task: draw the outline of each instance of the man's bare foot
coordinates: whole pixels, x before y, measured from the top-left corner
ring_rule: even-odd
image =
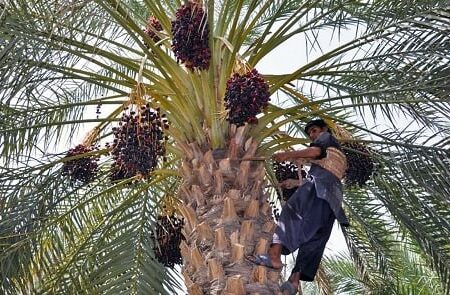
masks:
[[[296,295],[298,292],[298,285],[293,284],[291,281],[285,281],[280,287],[280,291],[281,291],[283,295]]]
[[[264,266],[273,269],[277,270],[281,270],[283,266],[280,259],[279,261],[276,260],[272,260],[270,257],[270,255],[254,255],[252,256],[247,256],[246,259],[251,262],[257,265]]]
[[[282,245],[280,244],[272,244],[270,248],[268,250],[268,255],[273,265],[280,268],[283,266],[281,259]]]
[[[280,268],[280,270],[283,266],[281,259],[281,257],[280,256],[272,255],[269,250],[269,252],[268,254],[272,264],[276,269]]]

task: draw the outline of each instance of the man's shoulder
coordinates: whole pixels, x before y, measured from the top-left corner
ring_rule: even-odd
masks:
[[[328,132],[322,132],[316,139],[314,142],[330,141],[334,139],[335,140],[336,140],[332,134]]]
[[[314,142],[314,143],[322,146],[326,146],[335,147],[340,149],[340,145],[337,139],[329,132],[324,132],[320,134]]]

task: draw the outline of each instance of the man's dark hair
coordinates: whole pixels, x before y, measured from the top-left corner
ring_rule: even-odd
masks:
[[[309,129],[310,129],[315,126],[321,128],[327,127],[329,132],[331,133],[331,131],[329,127],[323,119],[315,119],[310,121],[306,124],[305,129],[304,128],[306,134],[309,134]]]

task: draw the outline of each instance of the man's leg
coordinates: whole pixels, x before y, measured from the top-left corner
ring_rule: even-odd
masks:
[[[300,272],[292,272],[288,280],[295,288],[297,290],[298,290],[300,283],[300,276],[301,276]]]
[[[283,295],[289,295],[298,294],[300,282],[300,273],[298,272],[292,272],[288,280],[289,281],[284,282],[280,287],[280,291],[281,291]]]
[[[281,254],[282,250],[282,245],[280,244],[272,244],[268,251],[269,257],[271,261],[274,268],[282,268]]]
[[[288,283],[290,283],[294,289],[298,292],[299,287],[300,283],[301,273],[300,274],[301,266],[301,259],[302,259],[301,255],[297,255],[295,265],[288,279]],[[293,293],[291,292],[284,292],[283,294],[285,293],[289,295]]]
[[[293,284],[299,285],[299,280],[309,281],[313,281],[315,276],[331,233],[335,219],[334,214],[329,207],[328,203],[324,200],[318,199],[316,203],[316,207],[314,209],[314,214],[318,219],[314,222],[319,225],[319,228],[311,226],[311,232],[313,235],[309,240],[299,246],[299,250],[297,254],[296,263],[289,279]]]
[[[331,233],[335,217],[328,204],[326,201],[316,198],[311,213],[311,218],[308,223],[305,223],[304,231],[308,239],[299,245],[299,250],[297,254],[296,262],[288,281],[284,283],[280,287],[284,295],[288,295],[297,294],[300,286],[300,280],[307,281],[313,281],[322,258],[325,247]]]
[[[311,211],[315,197],[315,192],[314,183],[307,181],[295,192],[283,207],[273,237],[273,242],[266,255],[261,255],[248,258],[255,263],[260,265],[264,265],[278,269],[282,267],[281,254],[286,255],[296,250],[299,244],[302,244],[306,239],[304,232],[304,215]]]

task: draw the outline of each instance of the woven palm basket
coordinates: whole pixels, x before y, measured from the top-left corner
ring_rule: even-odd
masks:
[[[345,175],[347,168],[347,160],[345,154],[336,148],[332,147],[328,147],[326,151],[326,157],[322,159],[318,160],[306,160],[304,159],[297,161],[296,165],[301,165],[316,164],[329,171],[339,179],[343,179]]]

